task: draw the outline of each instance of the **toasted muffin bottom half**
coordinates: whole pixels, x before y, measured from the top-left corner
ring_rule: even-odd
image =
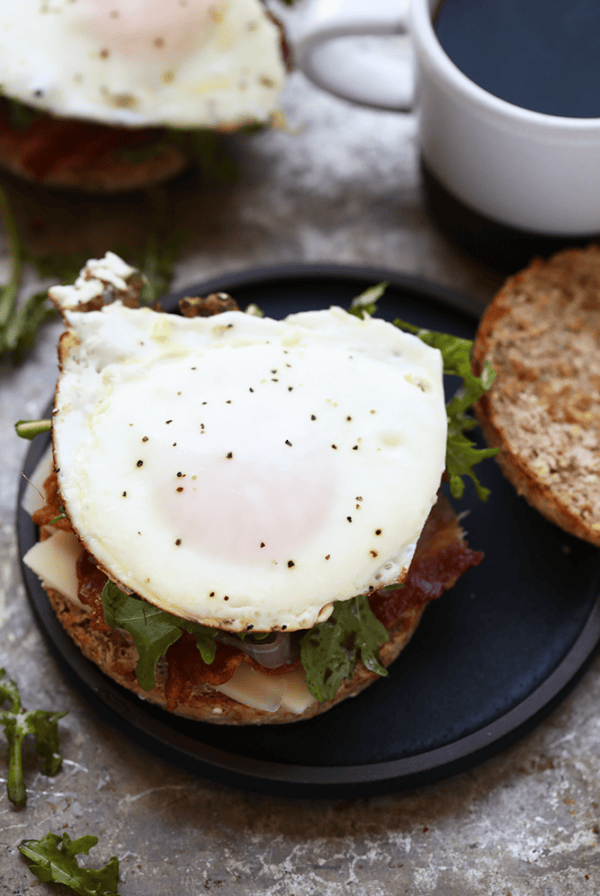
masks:
[[[272,712],[243,704],[223,694],[205,680],[198,680],[197,662],[189,679],[182,671],[181,663],[177,662],[170,677],[170,660],[164,656],[159,660],[155,687],[150,691],[143,691],[136,678],[138,652],[128,632],[108,627],[103,620],[99,588],[86,588],[85,577],[80,579],[80,595],[90,608],[83,609],[52,588],[46,587],[48,598],[62,626],[84,655],[115,682],[155,705],[192,720],[231,725],[286,723],[310,718],[326,711],[349,697],[355,696],[379,678],[358,660],[352,678],[344,681],[333,700],[323,703],[313,700],[299,713],[283,707]],[[380,646],[380,658],[383,665],[388,667],[407,645],[417,628],[427,603],[452,587],[463,572],[480,562],[483,555],[469,548],[454,510],[446,499],[440,495],[425,525],[404,587],[372,595],[370,600],[373,611],[388,630],[389,639]],[[278,670],[266,670],[234,648],[235,658],[226,657],[230,676],[239,663],[249,663],[254,669],[270,676],[277,675]],[[209,679],[213,673],[208,665],[206,674]],[[290,671],[290,665],[282,668],[283,674]],[[47,517],[52,510],[41,511]],[[82,547],[82,558],[88,555]]]

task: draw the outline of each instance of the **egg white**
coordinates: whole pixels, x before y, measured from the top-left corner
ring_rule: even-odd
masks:
[[[379,318],[361,320],[338,308],[292,315],[281,322],[231,311],[212,318],[187,319],[143,309],[127,309],[118,302],[91,313],[63,312],[79,342],[64,360],[55,400],[53,440],[61,494],[74,528],[99,563],[115,581],[171,613],[233,631],[308,628],[329,615],[332,603],[404,578],[419,535],[436,496],[445,462],[446,422],[440,353]]]
[[[285,77],[279,30],[259,0],[162,0],[152,3],[141,0],[0,0],[0,83],[4,94],[56,115],[130,126],[161,125],[180,128],[234,128],[249,122],[265,122],[276,107]]]

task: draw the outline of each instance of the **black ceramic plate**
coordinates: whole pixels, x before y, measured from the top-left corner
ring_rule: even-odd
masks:
[[[557,704],[585,668],[600,638],[599,551],[566,535],[529,508],[503,479],[493,460],[480,465],[480,477],[493,491],[487,504],[480,503],[469,486],[456,509],[469,512],[464,521],[471,546],[486,552],[482,565],[468,572],[447,595],[429,605],[414,639],[393,666],[389,677],[316,719],[286,726],[233,728],[181,720],[152,707],[119,687],[83,658],[56,620],[35,575],[23,568],[28,593],[41,627],[70,676],[102,717],[136,741],[170,761],[206,777],[244,788],[291,796],[312,797],[350,797],[386,793],[441,779],[487,758],[531,728]],[[242,306],[255,301],[270,316],[338,304],[345,306],[363,289],[384,279],[390,284],[378,310],[386,318],[400,316],[418,325],[472,337],[476,323],[475,311],[461,295],[418,279],[383,270],[319,265],[262,269],[220,278],[182,291],[179,295],[230,291]],[[22,554],[38,535],[27,514],[18,510],[18,528]],[[33,442],[23,471],[29,476],[45,446],[42,437]],[[171,310],[176,307],[176,295],[164,305]]]

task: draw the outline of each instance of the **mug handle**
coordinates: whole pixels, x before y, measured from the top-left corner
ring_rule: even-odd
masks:
[[[400,1],[378,0],[316,0],[306,8],[294,45],[295,61],[304,74],[318,86],[338,96],[367,106],[394,111],[410,112],[414,102],[414,86],[412,80],[412,59],[403,67],[399,59],[377,52],[350,53],[341,38],[363,36],[408,34],[408,2],[402,9]]]

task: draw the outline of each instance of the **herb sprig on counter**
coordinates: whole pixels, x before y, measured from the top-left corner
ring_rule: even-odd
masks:
[[[73,841],[66,832],[59,836],[50,832],[39,840],[23,840],[18,847],[20,852],[33,863],[28,868],[42,883],[61,884],[68,887],[80,896],[119,896],[117,891],[119,872],[119,859],[114,855],[102,869],[81,868],[76,857],[82,854],[89,855],[90,850],[98,843],[98,837],[91,835],[85,835]]]
[[[6,283],[0,286],[0,358],[7,355],[14,363],[19,363],[27,352],[33,348],[39,328],[45,323],[58,318],[58,313],[49,301],[47,289],[36,292],[19,305],[18,301],[25,264],[31,265],[41,279],[57,279],[63,283],[75,282],[86,261],[81,255],[53,253],[47,256],[31,252],[24,245],[6,194],[0,188],[0,222],[6,234],[10,261],[10,271]],[[185,239],[185,231],[172,227],[164,234],[164,222],[169,220],[164,192],[157,188],[148,192],[149,208],[146,237],[143,246],[128,246],[119,251],[121,255],[130,258],[142,277],[140,304],[152,305],[168,291],[173,277],[175,265],[181,256]],[[94,250],[88,250],[87,258]]]
[[[8,279],[4,285],[0,287],[0,357],[4,354],[9,354],[17,361],[21,359],[25,352],[33,346],[38,328],[45,322],[56,317],[56,311],[47,305],[47,294],[43,292],[37,293],[28,298],[22,306],[17,309],[17,300],[22,278],[24,262],[26,255],[17,226],[5,193],[0,189],[0,215],[7,235],[10,258],[10,271]]]
[[[59,753],[59,745],[58,720],[66,715],[66,711],[55,712],[42,710],[27,711],[22,706],[18,688],[14,681],[7,679],[7,672],[0,668],[0,725],[4,726],[9,748],[9,767],[7,781],[7,792],[9,800],[16,806],[25,806],[27,797],[24,779],[22,757],[22,746],[26,735],[30,734],[34,736],[37,753],[43,758],[42,773],[49,776],[57,774],[62,764],[62,758]],[[8,700],[11,709],[1,708]]]

